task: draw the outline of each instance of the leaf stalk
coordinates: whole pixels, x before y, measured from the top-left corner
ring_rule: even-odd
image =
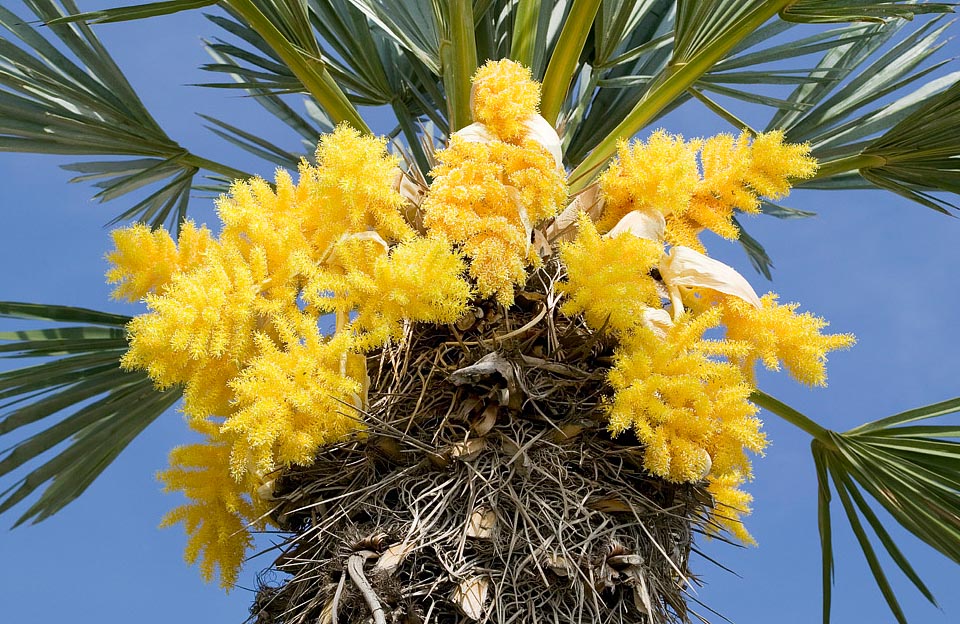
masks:
[[[760,390],[755,390],[751,395],[750,400],[760,407],[767,410],[812,436],[825,447],[832,450],[836,450],[836,445],[833,439],[833,432],[823,427],[805,415],[768,394]]]
[[[278,29],[260,10],[252,0],[229,0],[229,3],[281,58],[317,102],[331,117],[335,123],[346,122],[361,132],[368,133],[372,132],[348,98],[329,73],[321,60],[305,54],[288,40]]]
[[[519,0],[515,14],[510,55],[512,59],[527,67],[532,67],[534,59],[534,49],[538,33],[538,15],[541,9],[541,0]]]
[[[544,77],[541,101],[541,115],[552,125],[556,125],[560,110],[575,72],[576,66],[602,0],[575,0],[562,29]]]
[[[868,168],[881,167],[887,163],[887,159],[879,155],[863,154],[857,154],[821,163],[816,173],[811,179],[817,179],[828,178],[839,174]]]
[[[443,81],[447,98],[450,132],[455,132],[472,122],[472,114],[470,103],[472,86],[470,81],[477,67],[477,57],[473,8],[472,0],[448,0],[448,9],[447,40],[441,43],[441,57]]]
[[[253,177],[253,175],[244,171],[201,157],[188,152],[177,158],[178,162],[185,165],[194,167],[222,175],[232,180],[244,180]]]

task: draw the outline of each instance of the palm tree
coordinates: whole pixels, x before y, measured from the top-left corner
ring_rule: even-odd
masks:
[[[540,112],[560,133],[570,193],[585,193],[614,155],[618,141],[641,133],[683,102],[695,99],[723,123],[759,135],[727,102],[744,100],[768,131],[781,130],[790,142],[809,142],[821,168],[795,187],[831,190],[881,187],[945,214],[954,207],[934,192],[958,190],[952,159],[958,155],[956,73],[929,79],[943,63],[930,63],[948,23],[919,15],[945,12],[942,3],[809,0],[765,2],[574,1],[380,2],[373,0],[229,0],[210,18],[226,38],[207,44],[213,61],[206,69],[226,76],[209,86],[243,90],[311,144],[339,123],[370,131],[356,106],[388,106],[396,120],[395,139],[410,180],[424,182],[448,136],[472,122],[470,78],[485,59],[510,58],[528,67],[543,84]],[[588,422],[606,388],[603,376],[582,375],[611,356],[610,346],[577,317],[555,317],[559,334],[597,343],[559,364],[546,354],[518,350],[529,371],[473,351],[463,366],[437,361],[471,330],[476,344],[498,344],[543,317],[537,298],[553,292],[556,264],[547,263],[526,286],[531,298],[504,308],[484,302],[472,320],[418,330],[368,356],[371,383],[364,411],[366,435],[322,447],[311,466],[290,466],[270,480],[265,516],[291,536],[275,566],[292,576],[281,588],[262,589],[252,612],[261,621],[375,621],[489,617],[498,622],[532,607],[546,619],[661,620],[687,616],[687,557],[697,546],[693,536],[716,528],[709,511],[718,505],[701,483],[679,484],[650,475],[637,458],[643,446]],[[148,188],[148,195],[116,218],[179,230],[195,189],[218,193],[249,174],[183,149],[157,124],[87,24],[145,18],[219,3],[182,0],[80,14],[73,2],[26,1],[48,32],[0,6],[0,23],[9,34],[0,43],[0,146],[7,150],[97,157],[68,166],[108,201]],[[5,409],[0,435],[48,419],[50,426],[16,444],[0,459],[0,474],[10,473],[67,439],[70,445],[16,482],[3,494],[0,513],[40,491],[18,522],[45,520],[80,495],[135,436],[182,397],[178,384],[159,392],[145,372],[120,369],[116,363],[128,351],[128,317],[60,305],[0,303],[3,317],[31,321],[30,329],[5,334],[4,352],[44,361],[0,376]],[[828,429],[758,389],[750,400],[809,434],[818,481],[825,621],[832,587],[831,497],[836,496],[897,621],[905,621],[878,557],[876,543],[928,598],[933,599],[874,511],[877,503],[903,527],[954,561],[960,560],[957,427],[921,422],[960,410],[958,399],[910,410],[840,433]],[[213,132],[273,164],[294,170],[301,157],[246,129],[209,116]],[[568,387],[554,398],[584,420],[515,420],[517,397]],[[739,239],[758,271],[769,275],[770,262],[761,244],[741,231]],[[550,507],[579,506],[578,524],[551,523]],[[456,407],[456,424],[434,408],[421,411],[427,390],[432,401]],[[803,212],[766,202],[763,211],[780,218],[803,217]],[[295,112],[287,94],[304,94],[308,115]],[[410,543],[409,526],[426,518],[428,530]],[[490,566],[503,560],[519,565],[516,575]],[[590,476],[569,469],[586,461],[597,468]],[[795,23],[837,24],[802,32]],[[623,522],[618,534],[603,530],[612,518]],[[446,366],[455,383],[432,378]],[[443,556],[457,551],[462,570]],[[428,464],[436,469],[425,474],[409,468]]]

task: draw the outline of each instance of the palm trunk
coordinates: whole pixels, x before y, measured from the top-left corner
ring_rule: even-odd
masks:
[[[701,486],[670,483],[650,475],[642,468],[642,449],[629,433],[612,440],[602,413],[605,372],[613,346],[581,324],[556,312],[553,291],[558,266],[551,264],[534,274],[510,310],[483,304],[454,327],[415,326],[404,342],[370,357],[371,395],[367,432],[352,440],[323,449],[312,467],[287,471],[277,482],[275,522],[293,533],[273,567],[290,576],[282,585],[261,587],[252,613],[259,624],[395,622],[663,622],[686,619],[685,590],[690,582],[688,564],[694,534],[703,527],[711,499]]]

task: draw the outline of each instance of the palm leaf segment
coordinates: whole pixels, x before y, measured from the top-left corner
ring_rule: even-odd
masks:
[[[471,3],[385,2],[378,0],[320,0],[308,4],[287,0],[225,2],[229,16],[210,18],[244,45],[215,40],[208,45],[214,61],[205,69],[229,75],[234,83],[209,86],[243,88],[300,135],[309,149],[316,134],[345,118],[362,127],[354,105],[391,105],[413,161],[426,172],[430,144],[454,128],[459,95],[444,89],[481,58],[520,57],[541,77],[562,66],[569,89],[543,104],[556,112],[571,166],[592,155],[593,163],[578,169],[584,186],[610,155],[616,140],[633,134],[692,96],[738,128],[747,126],[712,97],[734,97],[775,111],[768,127],[786,130],[789,141],[810,141],[826,166],[810,188],[884,187],[940,210],[948,204],[929,195],[930,190],[958,190],[952,158],[958,154],[955,74],[935,79],[883,107],[882,98],[915,84],[940,66],[921,66],[937,49],[944,26],[930,21],[884,49],[903,24],[888,20],[950,9],[943,3],[807,0],[768,3],[725,0],[697,3],[671,0],[519,2],[514,10],[494,0]],[[82,179],[98,180],[103,200],[164,180],[162,188],[120,217],[175,224],[183,217],[192,178],[201,167],[222,175],[219,184],[243,173],[191,155],[162,132],[82,19],[102,22],[119,21],[214,5],[204,0],[154,3],[75,16],[76,6],[65,1],[66,14],[47,0],[26,1],[51,30],[79,61],[78,65],[2,6],[0,22],[20,43],[0,39],[5,62],[0,73],[0,148],[37,152],[135,157],[131,160],[74,164]],[[124,350],[123,317],[65,307],[2,303],[5,317],[85,325],[4,334],[8,354],[51,358],[48,362],[2,374],[0,388],[8,412],[0,423],[0,434],[83,405],[51,427],[8,450],[0,462],[3,475],[72,437],[70,446],[5,492],[0,511],[8,509],[47,483],[51,484],[19,521],[44,519],[75,498],[139,431],[179,398],[177,392],[156,393],[144,375],[120,371],[116,362]],[[832,567],[829,506],[832,482],[891,609],[904,621],[859,518],[864,517],[894,561],[929,598],[929,594],[862,496],[868,492],[900,523],[952,559],[958,561],[957,427],[907,424],[958,410],[957,401],[919,409],[840,434],[809,426],[819,478],[827,607]],[[207,118],[216,133],[273,163],[290,167],[300,156],[219,119]],[[790,22],[869,22],[819,33],[785,45],[770,43],[789,26],[784,20],[760,26],[776,13]],[[806,70],[769,71],[769,64],[821,53],[820,61]],[[785,98],[756,95],[744,85],[796,85]],[[475,23],[473,49],[464,51],[452,34],[466,23]],[[308,92],[306,117],[292,110],[280,94]],[[586,16],[594,31],[550,27],[568,16]],[[760,397],[757,401],[791,421],[790,408]],[[676,78],[678,64],[700,63],[704,70]],[[768,205],[770,214],[794,218],[807,213]]]
[[[9,474],[54,448],[58,453],[0,494],[0,514],[45,486],[41,494],[16,522],[40,521],[57,512],[82,493],[137,435],[180,398],[179,388],[158,392],[144,373],[122,371],[118,363],[127,346],[125,326],[130,317],[64,306],[0,302],[0,318],[40,321],[48,328],[0,333],[0,354],[7,358],[41,358],[43,362],[0,374],[0,436],[13,436],[23,427],[51,421],[57,422],[0,452],[0,477]]]
[[[121,156],[125,159],[76,163],[64,167],[79,174],[73,181],[93,181],[100,190],[95,196],[103,202],[154,185],[154,191],[118,216],[113,222],[135,219],[155,225],[165,224],[175,229],[185,216],[193,178],[203,168],[232,179],[244,173],[195,156],[166,135],[142,103],[121,71],[88,26],[82,23],[50,24],[49,29],[70,53],[63,51],[9,9],[0,6],[0,32],[6,31],[7,37],[0,37],[0,150],[87,156]],[[39,19],[48,22],[67,15],[58,5],[47,0],[26,0],[27,5]],[[67,12],[76,12],[76,6],[69,0],[62,2]]]
[[[960,564],[960,429],[955,425],[917,423],[960,412],[960,398],[918,408],[862,425],[843,433],[826,430],[792,408],[763,393],[757,393],[754,398],[756,403],[813,434],[812,453],[818,477],[818,509],[823,571],[824,623],[829,621],[833,576],[831,502],[834,491],[863,551],[875,580],[892,612],[901,624],[906,624],[906,618],[894,594],[863,521],[869,526],[892,561],[929,601],[936,604],[933,596],[896,544],[867,499],[866,493],[902,526],[953,561]]]

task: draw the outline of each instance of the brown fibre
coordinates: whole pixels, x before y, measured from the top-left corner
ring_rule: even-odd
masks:
[[[602,407],[612,344],[582,324],[557,313],[559,264],[550,261],[530,279],[509,311],[486,302],[453,326],[416,325],[408,329],[404,341],[369,357],[370,391],[365,433],[320,451],[312,467],[288,469],[276,479],[274,521],[291,534],[272,568],[290,577],[277,586],[261,585],[250,619],[258,624],[509,623],[659,623],[689,620],[686,590],[693,581],[687,565],[694,533],[702,533],[712,501],[699,485],[675,484],[650,475],[642,468],[642,447],[628,434],[613,440],[606,430]]]

